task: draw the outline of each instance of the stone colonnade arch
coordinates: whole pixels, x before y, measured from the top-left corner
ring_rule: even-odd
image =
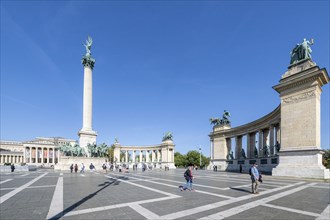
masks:
[[[132,165],[136,164],[139,168],[142,163],[151,165],[155,168],[164,168],[166,165],[170,169],[175,169],[174,162],[174,158],[175,146],[172,141],[168,140],[158,145],[142,146],[122,146],[121,144],[117,143],[114,144],[115,147],[114,152],[114,160],[115,164],[125,164]]]
[[[211,145],[211,163],[209,167],[211,170],[213,166],[218,166],[218,170],[225,170],[230,171],[239,170],[239,166],[243,165],[243,170],[247,171],[252,163],[256,162],[260,164],[262,171],[271,172],[271,168],[277,165],[278,161],[278,153],[280,146],[280,105],[274,111],[259,119],[244,125],[232,128],[228,124],[222,125],[217,125],[213,127],[213,131],[209,134]],[[235,145],[237,146],[232,146],[232,139],[235,138]],[[242,142],[244,135],[246,138],[246,143]],[[235,152],[231,149],[235,148]]]

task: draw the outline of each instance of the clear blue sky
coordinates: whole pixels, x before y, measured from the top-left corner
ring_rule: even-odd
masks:
[[[280,103],[279,94],[271,87],[278,84],[290,61],[290,52],[296,43],[300,43],[305,38],[314,38],[312,58],[321,68],[325,67],[329,72],[329,1],[125,1],[1,1],[1,139],[22,141],[33,139],[38,136],[49,137],[59,136],[78,140],[77,132],[82,128],[82,111],[83,69],[81,59],[85,52],[83,45],[89,34],[93,37],[92,55],[97,60],[93,72],[93,129],[98,132],[97,142],[112,144],[116,136],[123,145],[138,145],[159,144],[165,131],[172,131],[177,151],[184,153],[202,146],[205,155],[209,155],[209,134],[212,128],[209,122],[209,117],[220,117],[224,109],[231,112],[232,127],[238,126],[255,120],[274,110]],[[324,149],[329,148],[329,85],[325,85],[321,98],[321,144]]]

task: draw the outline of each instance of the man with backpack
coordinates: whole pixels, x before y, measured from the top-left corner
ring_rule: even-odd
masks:
[[[193,188],[193,178],[194,178],[192,174],[192,166],[189,166],[187,170],[184,173],[184,177],[186,181],[186,185],[185,186],[180,188],[181,191],[188,189],[190,191],[196,191]]]
[[[252,193],[255,194],[259,194],[258,189],[258,188],[260,184],[259,179],[260,175],[258,170],[257,168],[258,164],[256,163],[254,163],[252,167],[249,169],[249,173],[251,177],[252,185]]]

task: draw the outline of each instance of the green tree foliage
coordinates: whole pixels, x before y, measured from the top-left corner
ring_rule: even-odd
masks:
[[[107,155],[108,158],[110,163],[116,162],[114,160],[114,152],[115,146],[113,145],[112,144],[110,148],[108,148]]]
[[[200,163],[200,153],[197,151],[190,151],[185,155],[183,155],[178,152],[175,152],[174,157],[174,161],[176,166],[179,167],[186,167],[190,165],[195,165],[199,167]],[[210,158],[208,158],[203,155],[201,157],[201,162],[202,168],[208,166],[210,162]]]
[[[323,155],[323,159],[322,161],[324,166],[328,169],[330,169],[330,150],[326,150],[324,154]]]
[[[185,167],[186,165],[187,164],[185,155],[180,154],[179,152],[175,152],[174,155],[174,160],[175,166],[180,167]]]
[[[187,162],[188,164],[186,165],[195,165],[199,166],[200,162],[200,153],[198,151],[192,150],[194,151],[190,151],[188,152],[186,158],[187,156]]]

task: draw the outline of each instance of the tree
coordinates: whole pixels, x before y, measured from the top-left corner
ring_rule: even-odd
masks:
[[[180,167],[186,167],[187,162],[186,160],[186,156],[179,153],[180,152],[175,152],[174,155],[174,160],[175,166]]]
[[[199,166],[200,162],[200,153],[198,151],[194,150],[193,151],[189,151],[187,154],[187,163],[188,167],[190,165],[195,165]]]
[[[325,153],[323,155],[323,159],[322,161],[324,166],[328,169],[330,169],[330,150],[325,150]]]
[[[183,153],[183,155],[178,152],[175,152],[174,157],[174,162],[177,167],[186,167],[190,165],[194,165],[199,166],[200,164],[200,153],[197,151],[189,151],[185,156]],[[206,157],[203,155],[201,155],[201,167],[205,167],[209,165],[210,161],[210,158]]]
[[[113,145],[110,146],[112,147],[108,148],[107,152],[107,156],[109,160],[109,162],[113,163],[114,161],[114,152],[115,146]]]

